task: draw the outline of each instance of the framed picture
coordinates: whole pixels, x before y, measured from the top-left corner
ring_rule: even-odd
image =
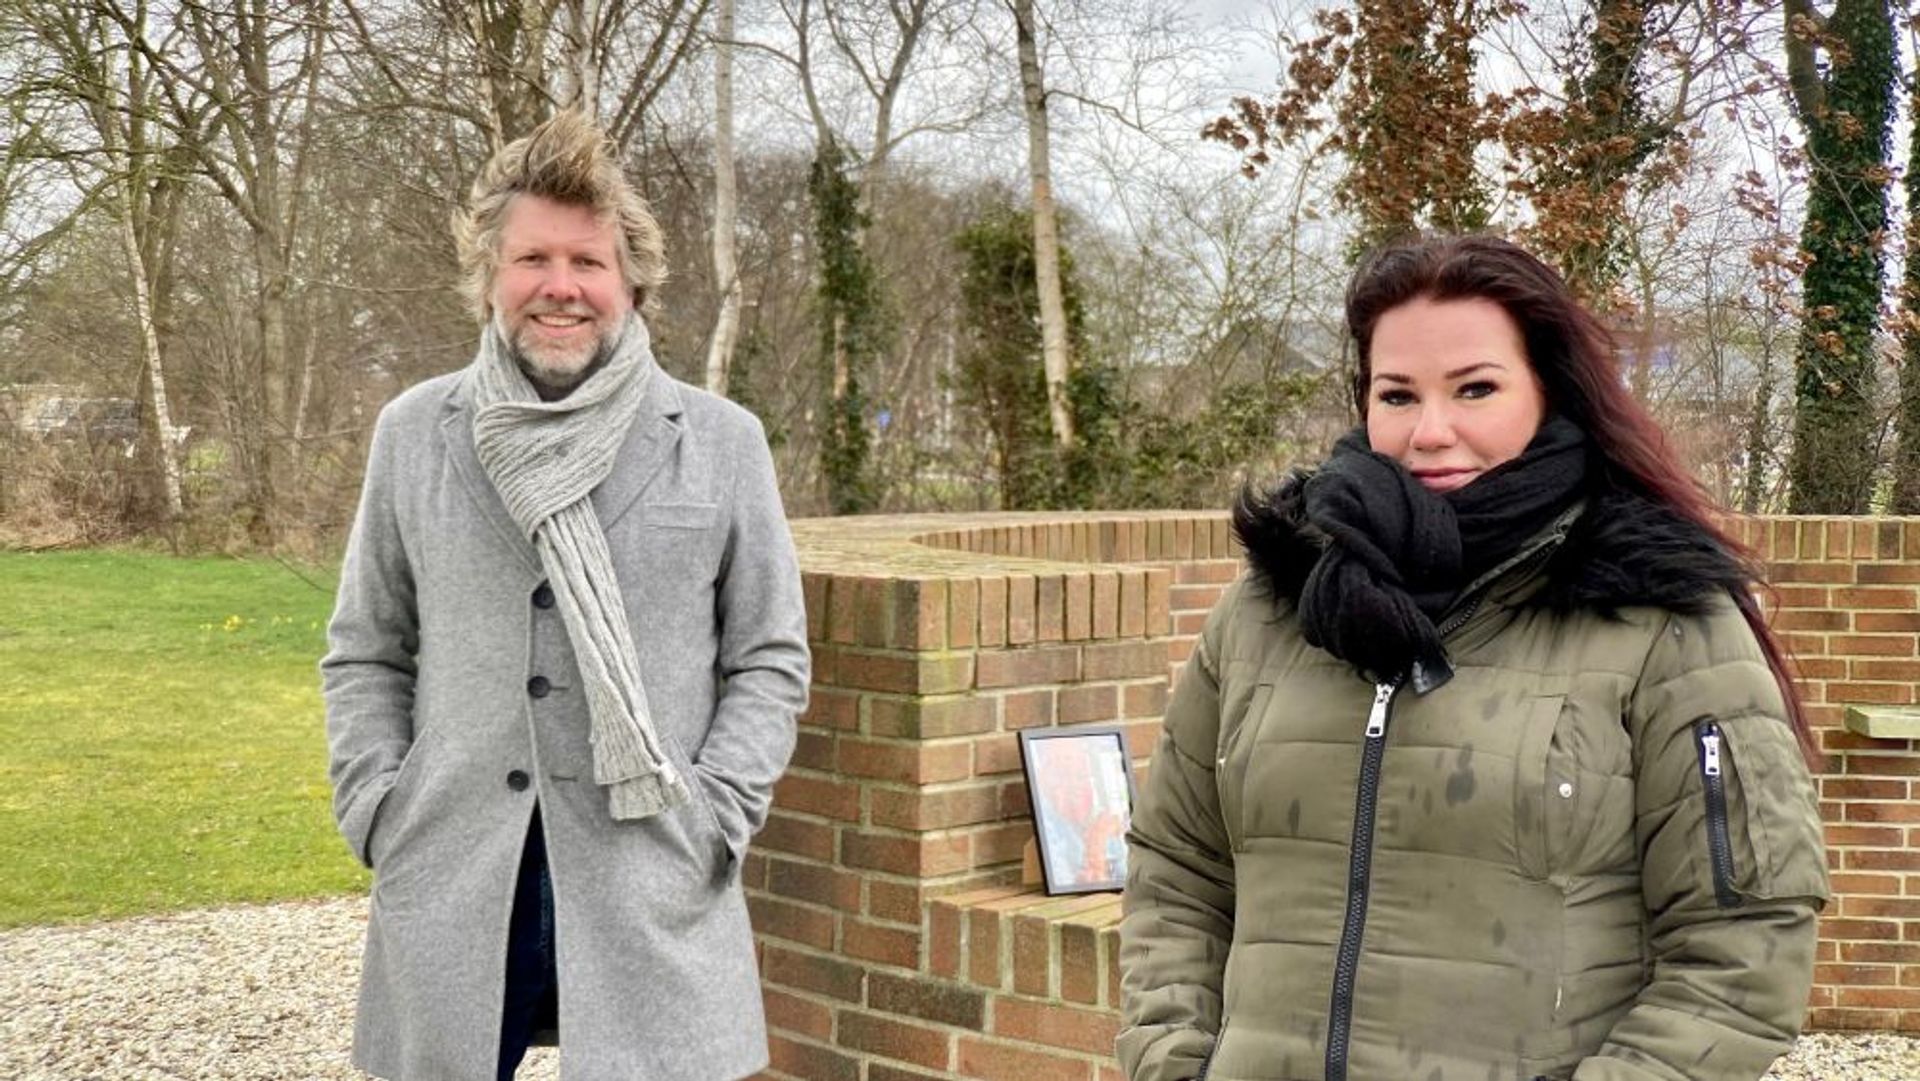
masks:
[[[1131,766],[1122,729],[1110,726],[1027,729],[1019,733],[1023,769],[1028,786],[1045,891],[1050,895],[1115,890],[1123,887],[1127,871],[1126,832],[1129,826],[1134,794]]]

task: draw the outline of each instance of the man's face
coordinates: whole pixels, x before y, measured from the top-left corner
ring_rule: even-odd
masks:
[[[590,208],[560,203],[539,196],[522,194],[514,197],[507,208],[499,236],[499,259],[490,298],[495,320],[522,371],[539,386],[561,392],[573,389],[606,361],[633,302],[621,272],[618,254],[619,231],[615,222],[598,220]]]

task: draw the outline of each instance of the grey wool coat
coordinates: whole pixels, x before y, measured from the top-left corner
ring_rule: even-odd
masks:
[[[352,1061],[366,1072],[400,1081],[490,1081],[495,1075],[509,918],[523,840],[538,800],[554,889],[563,1081],[715,1081],[752,1074],[768,1061],[754,946],[737,870],[794,745],[796,716],[805,704],[810,670],[799,574],[765,439],[757,420],[735,405],[656,373],[609,477],[592,493],[627,608],[652,717],[695,798],[647,820],[615,822],[593,772],[586,701],[560,610],[546,601],[539,557],[508,515],[476,457],[466,370],[412,387],[380,413],[322,668],[336,824],[375,874]]]

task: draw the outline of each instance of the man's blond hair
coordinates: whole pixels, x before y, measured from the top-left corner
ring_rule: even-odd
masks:
[[[568,108],[502,148],[483,167],[472,185],[468,206],[454,215],[453,230],[461,272],[460,289],[476,316],[484,322],[491,315],[490,294],[499,259],[500,233],[508,207],[516,194],[535,195],[561,204],[589,208],[598,219],[616,221],[621,235],[618,251],[621,272],[637,310],[666,276],[663,235],[644,198],[628,182],[619,165],[616,150],[601,129],[577,109]]]

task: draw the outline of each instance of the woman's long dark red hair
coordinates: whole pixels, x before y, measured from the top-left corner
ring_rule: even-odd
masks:
[[[1352,389],[1355,406],[1365,418],[1372,338],[1379,319],[1388,311],[1421,297],[1438,301],[1480,298],[1499,304],[1521,329],[1530,362],[1543,385],[1550,408],[1580,426],[1596,450],[1606,486],[1642,495],[1693,522],[1738,559],[1756,585],[1764,581],[1752,553],[1715,523],[1716,506],[1678,458],[1662,429],[1622,380],[1611,331],[1577,299],[1557,272],[1513,243],[1491,236],[1410,238],[1376,249],[1358,267],[1346,295],[1346,325],[1357,347],[1358,362]],[[1781,690],[1794,732],[1810,763],[1817,766],[1821,756],[1782,650],[1751,592],[1736,589],[1734,600],[1753,631]]]

